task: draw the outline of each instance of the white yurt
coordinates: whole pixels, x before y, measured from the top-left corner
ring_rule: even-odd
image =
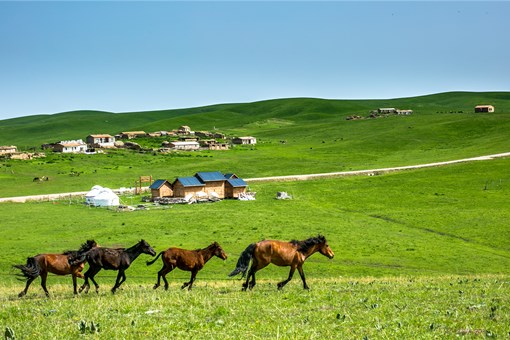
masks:
[[[119,198],[111,189],[102,187],[97,185],[92,187],[92,188],[86,195],[86,203],[93,206],[119,206]]]

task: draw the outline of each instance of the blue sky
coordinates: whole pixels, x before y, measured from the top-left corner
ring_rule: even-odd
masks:
[[[510,2],[368,1],[355,2],[335,1],[191,2],[73,2],[13,2],[0,1],[0,119],[38,114],[46,114],[85,109],[119,112],[181,108],[223,103],[249,102],[275,98],[306,97],[345,99],[404,97],[450,91],[510,91]]]

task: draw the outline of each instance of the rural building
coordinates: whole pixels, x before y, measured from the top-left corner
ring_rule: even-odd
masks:
[[[112,136],[108,134],[96,134],[94,135],[90,135],[86,137],[86,141],[91,147],[96,148],[111,148],[115,147],[115,138]]]
[[[378,111],[378,113],[382,114],[383,113],[391,114],[393,113],[397,113],[397,109],[393,108],[379,108]]]
[[[10,154],[15,153],[17,152],[17,148],[18,147],[10,145],[12,146],[0,146],[0,155]]]
[[[248,136],[244,136],[246,137],[236,137],[232,139],[232,143],[235,144],[249,145],[253,145],[257,143],[256,138],[254,137]]]
[[[142,131],[129,131],[125,132],[121,132],[120,137],[122,139],[131,139],[140,137],[144,137],[147,135],[146,132]]]
[[[475,106],[475,113],[481,113],[485,112],[490,113],[495,112],[495,110],[494,106],[490,105],[479,105]]]
[[[229,148],[229,144],[227,143],[220,143],[218,142],[214,139],[208,139],[206,140],[200,140],[199,143],[201,147],[206,148],[209,150],[228,150]]]
[[[194,141],[175,141],[169,143],[169,147],[172,149],[177,150],[182,150],[189,151],[198,150],[200,146],[198,142]]]
[[[155,181],[150,185],[152,200],[156,197],[172,197],[173,195],[172,184],[166,180],[159,179]]]
[[[246,182],[242,179],[238,178],[235,175],[230,178],[226,179],[225,184],[225,198],[239,198],[240,195],[246,193],[247,186],[248,186]],[[227,175],[225,175],[225,178],[227,178]]]
[[[413,110],[407,109],[403,110],[397,109],[396,112],[397,115],[409,115],[413,114]]]
[[[68,153],[84,153],[87,149],[87,144],[83,142],[84,141],[80,139],[78,140],[73,140],[61,141],[54,144],[52,144],[53,148],[53,151],[57,152]]]
[[[189,126],[184,126],[186,125],[179,127],[178,132],[177,130],[178,134],[188,135],[192,134],[192,132]]]
[[[204,191],[209,195],[212,193],[214,193],[221,199],[225,198],[225,183],[226,179],[222,173],[217,171],[218,172],[199,172],[195,174],[195,177],[199,179],[205,186]]]
[[[175,197],[185,197],[189,195],[193,195],[193,196],[199,192],[204,191],[205,185],[204,183],[200,181],[197,177],[179,177],[172,183],[173,195]]]

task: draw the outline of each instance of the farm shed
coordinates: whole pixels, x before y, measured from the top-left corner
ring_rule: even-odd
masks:
[[[475,113],[481,113],[485,112],[490,113],[495,112],[495,110],[494,106],[490,105],[479,105],[475,106]]]
[[[237,178],[231,178],[226,180],[225,185],[225,198],[237,198],[242,194],[246,193],[247,184],[243,179]]]
[[[17,147],[15,146],[0,146],[0,155],[15,153],[17,152]]]
[[[85,143],[80,139],[79,140],[75,140],[61,141],[54,144],[53,145],[53,151],[57,152],[68,153],[84,153],[87,149],[87,144]]]
[[[232,139],[232,143],[234,144],[249,145],[253,145],[257,143],[257,141],[255,137],[247,136],[243,136],[245,137],[236,137]]]
[[[221,199],[225,198],[225,183],[226,179],[221,172],[217,171],[218,172],[196,172],[195,177],[205,184],[204,191],[209,195],[212,193],[214,193]]]
[[[185,197],[189,195],[195,195],[199,192],[204,191],[205,185],[204,183],[200,181],[197,177],[180,177],[175,180],[172,184],[173,194],[174,197]]]
[[[111,148],[115,147],[115,138],[112,136],[108,134],[93,134],[95,135],[90,135],[86,137],[86,143],[90,145],[95,148]]]
[[[195,142],[189,141],[176,141],[174,142],[170,142],[169,144],[170,148],[174,149],[175,150],[179,150],[192,151],[200,149],[198,148],[200,147],[198,142],[194,141]]]
[[[153,200],[156,197],[172,197],[173,195],[172,184],[166,180],[160,179],[158,179],[151,184],[149,188],[151,189],[151,196]]]

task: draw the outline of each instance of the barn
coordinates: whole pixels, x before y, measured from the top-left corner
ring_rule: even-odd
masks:
[[[189,195],[194,195],[199,192],[204,191],[206,185],[196,177],[179,177],[173,182],[171,186],[173,190],[173,197],[185,197]]]
[[[484,113],[482,112],[490,113],[495,112],[495,110],[494,106],[490,105],[479,105],[475,106],[475,113]]]
[[[239,198],[240,194],[244,194],[248,185],[247,184],[243,179],[241,179],[236,177],[238,176],[227,179],[225,183],[225,198]]]
[[[172,197],[173,193],[172,184],[166,180],[160,179],[158,179],[151,184],[150,187],[152,199],[156,198],[167,197]]]
[[[214,195],[221,199],[225,198],[225,183],[226,179],[222,173],[218,171],[214,172],[198,172],[194,175],[200,181],[205,184],[204,190],[210,197],[212,193],[216,193]]]

